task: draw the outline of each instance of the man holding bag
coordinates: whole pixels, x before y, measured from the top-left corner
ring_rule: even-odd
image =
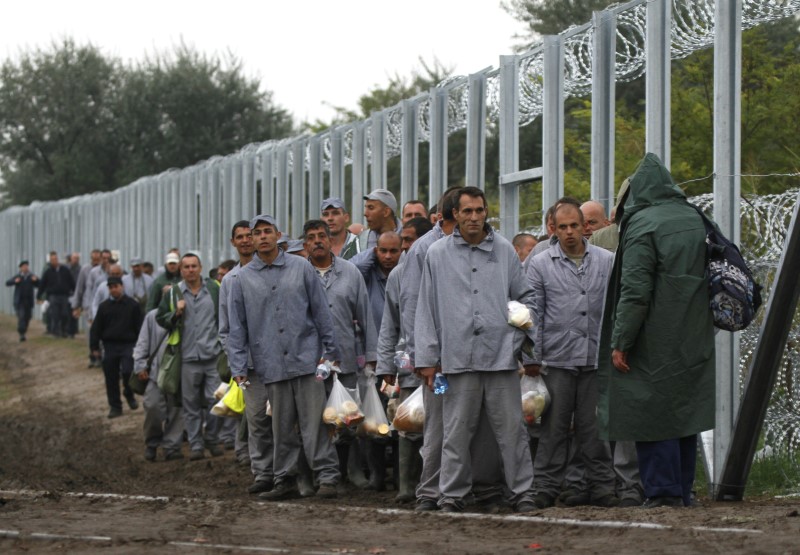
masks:
[[[181,259],[181,270],[182,281],[172,287],[162,298],[157,315],[158,324],[170,332],[179,331],[181,364],[180,383],[184,422],[191,450],[190,460],[196,461],[204,458],[204,447],[208,448],[212,456],[221,456],[223,451],[218,441],[220,422],[217,417],[206,412],[215,402],[214,393],[220,382],[216,366],[221,347],[218,335],[218,312],[219,286],[215,280],[203,280],[201,260],[196,253],[188,252]],[[205,411],[205,439],[202,432]]]
[[[286,254],[276,246],[281,234],[273,216],[261,215],[252,219],[250,225],[257,254],[232,283],[229,299],[229,333],[226,343],[232,375],[240,385],[247,380],[248,352],[252,355],[254,369],[261,382],[267,385],[273,415],[274,457],[274,490],[259,494],[265,500],[279,500],[299,495],[296,479],[301,447],[320,484],[317,495],[321,497],[337,497],[336,487],[340,478],[336,453],[321,417],[326,401],[324,384],[315,379],[315,370],[321,356],[338,364],[340,357],[334,334],[333,321],[324,289],[312,266],[303,258]],[[295,426],[300,430],[299,438]]]

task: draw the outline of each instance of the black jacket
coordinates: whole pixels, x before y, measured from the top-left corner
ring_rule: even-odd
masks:
[[[140,305],[132,298],[124,294],[118,301],[109,298],[100,304],[90,329],[90,348],[94,351],[99,350],[100,341],[108,343],[115,343],[136,344],[142,320]]]
[[[34,274],[29,273],[24,277],[19,273],[6,281],[6,286],[15,286],[13,304],[15,310],[21,306],[29,308],[33,307],[35,299],[34,290],[39,286],[38,278]],[[17,278],[22,278],[22,281],[15,283]],[[33,278],[37,278],[35,282]]]
[[[56,268],[48,264],[48,266],[39,282],[39,290],[38,297],[41,299],[48,295],[71,295],[75,287],[75,283],[70,270],[67,266],[60,265]]]

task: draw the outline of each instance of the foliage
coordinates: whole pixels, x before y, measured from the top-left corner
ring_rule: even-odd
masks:
[[[598,11],[604,9],[615,2],[615,0],[504,0],[501,4],[502,8],[513,17],[526,25],[526,33],[513,37],[521,41],[517,46],[517,50],[522,51],[528,49],[544,35],[553,35],[558,34],[573,25],[579,25],[591,21],[593,11]]]
[[[223,59],[199,54],[183,44],[169,54],[162,54],[133,68],[105,55],[94,45],[79,45],[69,38],[44,49],[22,52],[18,61],[6,60],[0,69],[0,167],[7,204],[25,204],[35,200],[50,200],[117,188],[145,175],[155,174],[171,167],[184,167],[221,152],[232,152],[249,143],[286,136],[293,130],[289,113],[273,104],[270,93],[261,91],[259,81],[245,78],[240,61],[230,55]]]

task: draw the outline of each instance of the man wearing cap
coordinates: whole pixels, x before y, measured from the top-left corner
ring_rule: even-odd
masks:
[[[132,298],[139,303],[144,312],[147,305],[147,294],[154,280],[151,276],[144,274],[141,259],[137,258],[132,258],[130,262],[131,268],[131,273],[123,277],[122,280],[126,295]]]
[[[49,304],[48,315],[48,333],[60,337],[67,337],[69,330],[70,311],[69,306],[69,298],[74,289],[74,281],[68,267],[59,263],[58,253],[51,251],[49,263],[38,285],[38,297],[41,301],[46,295]]]
[[[162,297],[157,315],[157,323],[171,332],[176,328],[180,329],[181,367],[181,392],[184,422],[191,451],[190,460],[194,461],[204,459],[204,446],[214,457],[223,455],[223,450],[218,443],[220,423],[219,417],[206,412],[216,403],[214,393],[220,382],[217,366],[217,359],[221,349],[218,334],[218,317],[219,285],[213,280],[203,278],[201,261],[198,254],[189,251],[181,259],[181,281],[172,286]],[[205,439],[203,433],[204,413],[205,417]]]
[[[364,216],[367,222],[367,228],[359,234],[360,252],[366,251],[375,247],[379,236],[383,233],[389,231],[394,231],[399,235],[402,230],[402,222],[396,217],[397,203],[395,196],[387,189],[377,189],[364,196]]]
[[[133,367],[133,348],[136,343],[142,319],[141,311],[138,303],[124,293],[121,277],[109,277],[105,282],[110,296],[98,306],[90,331],[90,346],[96,357],[100,357],[100,342],[104,343],[102,362],[109,408],[108,418],[121,417],[122,411],[119,382],[121,376],[124,387],[124,394],[131,410],[135,410],[139,406],[128,383]]]
[[[95,295],[99,287],[106,287],[107,278],[109,277],[109,267],[116,262],[113,258],[111,251],[108,249],[102,249],[100,257],[100,263],[91,269],[87,283],[88,304],[86,314],[87,321],[90,325],[94,318],[94,310],[97,306],[93,306]]]
[[[272,417],[266,414],[267,386],[260,380],[253,367],[252,357],[248,354],[247,367],[247,379],[252,384],[244,390],[245,406],[245,414],[248,436],[249,465],[255,481],[248,487],[248,493],[259,494],[271,490],[274,484],[274,471],[273,466],[274,449],[272,429]],[[230,328],[229,323],[229,307],[231,283],[238,278],[239,272],[252,261],[255,253],[249,220],[241,220],[233,225],[230,243],[236,250],[239,256],[239,262],[223,279],[220,287],[219,316],[219,335],[222,346],[227,351],[227,340]]]
[[[315,379],[315,369],[322,356],[338,364],[340,357],[334,334],[333,320],[322,283],[308,260],[288,255],[276,247],[280,234],[275,218],[266,214],[252,218],[250,224],[257,256],[239,272],[237,280],[232,281],[229,299],[230,331],[226,342],[232,374],[240,384],[247,379],[248,354],[252,356],[254,369],[261,382],[266,384],[273,414],[274,460],[275,487],[272,491],[261,493],[260,497],[267,500],[277,500],[299,495],[296,479],[301,448],[320,485],[316,495],[335,498],[339,474],[337,457],[321,415],[326,402],[325,385]]]
[[[181,277],[180,270],[180,256],[170,251],[166,256],[163,270],[154,280],[149,290],[147,298],[147,311],[159,307],[163,294],[180,281]]]
[[[100,283],[95,290],[95,293],[92,302],[91,313],[92,315],[96,314],[100,304],[110,297],[110,292],[106,282]],[[123,277],[123,270],[121,265],[116,263],[108,265],[108,277],[116,277],[122,279]]]
[[[19,335],[19,341],[23,343],[26,339],[26,335],[35,300],[34,290],[38,285],[39,280],[37,276],[29,271],[29,263],[26,259],[19,263],[19,270],[17,274],[6,281],[6,286],[14,286],[13,306],[18,320],[17,330]]]
[[[308,253],[305,251],[304,242],[302,239],[294,240],[296,239],[290,239],[287,241],[287,245],[284,251],[286,254],[290,254],[304,258],[304,259],[308,257]]]
[[[359,247],[358,236],[352,233],[348,229],[348,224],[350,221],[350,216],[346,209],[345,205],[341,198],[337,197],[331,197],[322,201],[321,206],[321,220],[327,224],[330,231],[330,236],[331,250],[334,255],[347,260],[351,258],[359,252]]]

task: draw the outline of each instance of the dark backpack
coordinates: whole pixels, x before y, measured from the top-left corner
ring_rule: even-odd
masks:
[[[713,315],[714,325],[718,328],[729,331],[739,331],[749,326],[762,302],[761,293],[762,287],[755,282],[751,272],[736,245],[729,241],[705,215],[699,207],[694,206],[702,218],[706,231],[706,275],[709,285],[710,307]]]

